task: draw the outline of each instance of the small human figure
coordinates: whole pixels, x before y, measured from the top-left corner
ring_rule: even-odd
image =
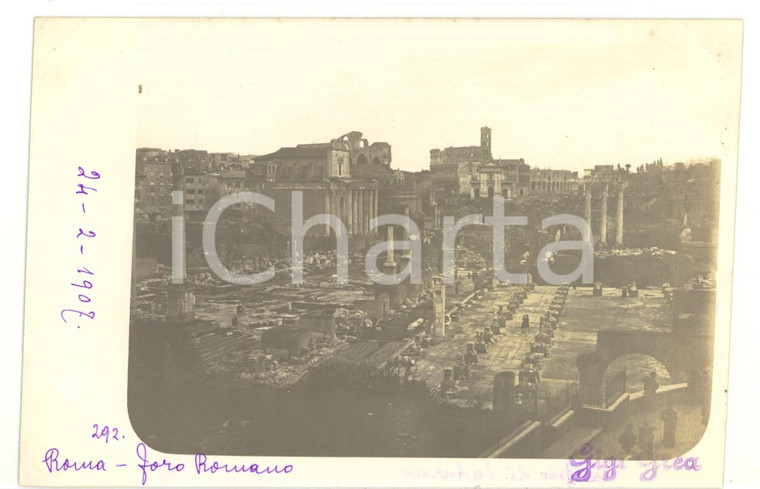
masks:
[[[653,460],[654,456],[654,437],[652,429],[647,421],[638,429],[638,445],[641,451],[639,456],[643,460]]]
[[[636,443],[636,436],[633,431],[633,426],[630,422],[625,427],[624,431],[618,439],[619,442],[624,451],[626,456],[631,455],[632,450]]]
[[[654,406],[654,401],[656,392],[659,387],[656,376],[656,372],[652,371],[649,376],[645,376],[643,380],[644,393],[645,403],[650,408]]]
[[[676,431],[678,416],[674,408],[671,406],[662,411],[661,418],[664,422],[664,426],[663,443],[665,447],[672,447],[675,445],[676,437]]]

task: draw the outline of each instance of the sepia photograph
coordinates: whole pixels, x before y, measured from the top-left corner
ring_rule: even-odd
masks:
[[[651,461],[676,459],[683,470],[699,470],[701,461],[689,455],[713,420],[714,383],[725,384],[724,371],[715,377],[716,333],[727,335],[729,322],[716,322],[717,291],[728,288],[732,236],[721,235],[726,201],[735,199],[725,175],[735,175],[735,154],[741,62],[741,23],[732,21],[260,20],[176,20],[140,21],[136,43],[137,87],[127,400],[130,424],[145,446],[162,453],[232,456],[570,459],[570,481],[588,481],[590,460]]]

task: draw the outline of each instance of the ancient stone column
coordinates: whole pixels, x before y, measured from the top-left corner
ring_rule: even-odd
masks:
[[[446,299],[445,286],[442,277],[434,277],[433,281],[434,309],[434,322],[432,330],[433,336],[438,337],[446,336],[446,326],[445,322],[446,318]]]
[[[195,319],[194,311],[195,299],[192,287],[185,284],[186,272],[186,235],[184,217],[185,212],[184,203],[184,170],[176,161],[172,166],[173,187],[171,196],[172,204],[172,242],[177,243],[179,247],[172,246],[172,280],[167,289],[167,307],[165,319],[169,323],[187,323]]]
[[[347,227],[347,231],[349,235],[354,235],[354,228],[353,205],[353,191],[349,189],[346,192],[346,207]]]
[[[366,193],[366,213],[367,219],[366,232],[369,233],[371,232],[371,225],[370,227],[372,216],[372,190],[367,188]]]
[[[363,192],[362,188],[356,191],[357,205],[357,234],[363,234],[364,226],[363,203],[364,203]]]
[[[172,233],[173,241],[180,244],[179,248],[172,247],[172,283],[183,283],[186,276],[186,236],[184,216],[185,211],[184,204],[184,171],[178,163],[174,163],[172,166],[173,186],[171,195],[172,205]]]
[[[368,188],[361,191],[364,195],[364,207],[362,208],[362,212],[364,215],[364,234],[369,234],[369,222],[370,218],[369,211],[369,201],[370,197]]]
[[[623,245],[624,221],[624,188],[621,186],[618,192],[617,212],[616,227],[616,235],[615,240],[618,245]]]
[[[356,233],[361,235],[362,231],[362,223],[361,206],[362,200],[361,193],[361,189],[357,189],[355,192],[355,207]]]
[[[354,189],[352,191],[354,195],[353,197],[354,201],[353,211],[354,215],[354,234],[359,234],[361,229],[360,225],[359,220],[361,216],[359,216],[359,191]]]
[[[372,209],[372,190],[368,189],[364,191],[366,196],[365,201],[366,228],[365,230],[367,234],[371,233],[371,229]]]
[[[340,197],[336,190],[331,190],[330,199],[330,214],[340,219],[341,214],[340,203]]]
[[[353,236],[354,232],[354,225],[353,204],[354,206],[353,199],[353,190],[347,190],[348,201],[347,202],[348,229],[348,234]]]
[[[337,199],[336,206],[337,214],[344,224],[347,225],[347,220],[345,214],[345,198],[342,191],[338,190],[336,192],[336,201]]]
[[[373,217],[377,218],[379,214],[378,213],[378,202],[379,192],[377,189],[373,190]]]
[[[331,208],[331,199],[330,190],[329,188],[325,190],[324,201],[324,213],[328,215],[332,213]],[[326,223],[324,232],[326,236],[330,236],[330,231],[331,229],[329,223]]]
[[[361,234],[365,234],[367,229],[367,220],[365,204],[365,190],[360,188],[359,193],[359,199],[360,231]]]
[[[407,249],[402,251],[402,257],[406,259],[410,259],[411,253],[410,249]],[[410,210],[408,206],[404,206],[404,214],[407,219],[410,219]],[[405,228],[404,233],[404,240],[409,241],[410,239],[409,231]]]
[[[607,201],[608,187],[606,184],[602,192],[600,226],[600,244],[607,244]]]
[[[387,250],[386,259],[384,265],[386,267],[395,267],[396,265],[395,261],[393,244],[394,238],[393,225],[386,225],[387,233]]]
[[[368,232],[371,234],[375,233],[371,226],[372,219],[375,217],[374,212],[374,189],[370,189],[368,192],[368,211],[369,215],[368,226]]]
[[[591,225],[591,183],[584,183],[585,195],[585,209],[584,216],[586,220],[589,224],[589,228]]]
[[[360,225],[359,206],[359,199],[357,190],[352,190],[353,196],[352,195],[353,202],[353,234],[359,234],[360,230],[359,223]]]

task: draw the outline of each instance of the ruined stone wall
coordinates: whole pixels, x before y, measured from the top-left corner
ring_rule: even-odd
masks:
[[[381,163],[385,165],[389,165],[392,160],[391,145],[387,143],[383,142],[376,142],[371,145],[370,144],[368,160],[371,162],[377,162]]]

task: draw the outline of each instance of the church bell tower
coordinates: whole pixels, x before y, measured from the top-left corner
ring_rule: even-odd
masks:
[[[488,126],[481,127],[481,141],[480,145],[484,153],[486,153],[490,159],[491,153],[491,130]]]

